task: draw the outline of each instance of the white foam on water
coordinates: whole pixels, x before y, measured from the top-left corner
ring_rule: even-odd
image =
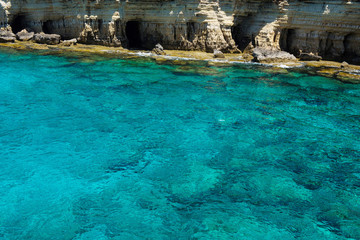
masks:
[[[358,75],[360,75],[360,70],[354,70],[350,72],[350,73]]]
[[[127,54],[140,56],[149,57],[155,55],[150,52],[130,52]]]
[[[181,57],[169,56],[163,55],[165,56],[160,56],[166,59],[173,60],[196,60],[198,59],[194,58]],[[153,55],[156,56],[158,55]]]
[[[228,60],[224,59],[205,59],[205,61],[214,62],[219,62],[223,63],[226,62],[230,62]]]
[[[139,51],[141,52],[129,52],[126,54],[139,56],[146,57],[159,57],[170,60],[198,60],[195,58],[179,57],[175,56],[161,55],[162,56],[149,52],[143,52]]]

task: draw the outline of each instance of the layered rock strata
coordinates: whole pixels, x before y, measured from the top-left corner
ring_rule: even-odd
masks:
[[[330,0],[325,1],[311,0],[307,1],[299,0],[147,0],[77,0],[73,1],[59,0],[0,0],[0,26],[9,29],[16,33],[26,28],[30,32],[43,32],[49,34],[59,34],[64,40],[75,38],[82,43],[100,44],[112,46],[122,46],[128,48],[152,49],[159,42],[165,49],[196,50],[212,52],[217,49],[226,52],[250,50],[255,47],[268,48],[282,50],[298,55],[302,52],[313,53],[326,59],[345,60],[352,62],[360,61],[360,1]]]

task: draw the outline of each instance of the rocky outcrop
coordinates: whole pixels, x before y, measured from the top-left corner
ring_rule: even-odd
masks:
[[[225,52],[251,51],[255,47],[283,50],[299,56],[300,52],[311,52],[326,59],[353,61],[360,58],[360,1],[330,0],[325,1],[313,0],[202,0],[107,0],[85,1],[45,0],[44,1],[30,0],[0,0],[0,27],[11,28],[15,34],[25,28],[35,32],[43,32],[47,34],[59,34],[64,40],[75,38],[82,43],[101,44],[111,46],[122,46],[128,48],[152,49],[158,42],[166,49],[195,50],[211,52],[218,50]]]
[[[37,43],[52,45],[55,45],[60,43],[61,36],[57,34],[51,34],[39,33],[34,35],[34,41]]]
[[[254,57],[253,61],[255,62],[266,63],[278,62],[291,61],[295,61],[297,60],[295,56],[287,52],[274,49],[264,48],[258,47],[253,50],[253,57]]]
[[[299,60],[304,61],[319,61],[323,58],[320,56],[316,55],[312,53],[300,53],[299,58]]]
[[[0,43],[13,42],[15,41],[15,33],[14,35],[11,31],[5,30],[0,30]]]
[[[66,40],[62,41],[62,45],[65,46],[72,46],[77,44],[77,39],[76,38],[72,38],[74,39]]]
[[[21,41],[27,41],[32,40],[34,36],[34,32],[29,32],[25,29],[23,29],[23,30],[17,33],[16,35],[16,39],[20,40]]]
[[[218,50],[214,50],[213,57],[216,58],[225,58],[224,54],[222,54],[224,53]]]
[[[158,55],[166,55],[166,54],[163,47],[159,44],[156,44],[154,48],[152,49],[152,53]]]

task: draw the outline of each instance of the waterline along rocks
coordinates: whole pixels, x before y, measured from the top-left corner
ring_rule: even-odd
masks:
[[[360,63],[360,1],[341,0],[321,1],[314,0],[304,1],[296,0],[292,1],[276,0],[93,0],[81,1],[47,0],[40,1],[30,0],[0,0],[0,27],[12,30],[15,34],[26,28],[30,32],[52,34],[59,34],[63,40],[76,38],[81,43],[97,44],[137,49],[152,49],[159,42],[165,49],[196,50],[211,52],[218,50],[227,53],[251,50],[256,47],[276,49],[286,51],[298,56],[302,53],[311,53],[324,59],[341,61],[345,60],[351,63]]]

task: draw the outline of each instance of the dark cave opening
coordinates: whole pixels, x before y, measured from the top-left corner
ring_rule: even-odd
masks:
[[[186,24],[187,28],[187,40],[191,42],[195,39],[195,22],[189,21],[191,22],[187,22]]]
[[[251,36],[247,35],[249,34],[244,34],[244,30],[243,30],[241,25],[236,25],[232,27],[231,30],[232,37],[235,42],[235,43],[240,50],[243,51],[250,45],[248,44],[253,44],[254,46],[254,39],[251,34]]]
[[[25,14],[17,14],[19,15],[15,15],[10,25],[12,29],[13,33],[17,33],[26,28],[27,26],[26,18]]]
[[[281,50],[289,52],[293,54],[297,55],[299,54],[298,50],[299,51],[295,45],[294,47],[294,42],[296,38],[296,30],[294,29],[282,29],[280,33],[280,38],[279,42]]]
[[[344,47],[343,60],[353,64],[360,64],[360,54],[358,42],[360,35],[355,33],[348,33],[344,38],[343,43]]]
[[[125,30],[127,39],[128,39],[128,48],[133,49],[138,49],[142,47],[141,35],[140,30],[140,22],[138,21],[128,21],[126,24]]]
[[[103,20],[102,19],[98,19],[98,28],[101,33],[103,26]]]
[[[344,37],[343,45],[344,43],[344,57],[348,59],[352,57],[354,57],[356,50],[355,50],[357,46],[356,41],[356,35],[353,33],[351,33],[347,35]]]
[[[52,26],[53,22],[52,20],[48,20],[42,23],[42,31],[46,34],[51,34],[53,33],[52,28],[53,28]]]
[[[259,30],[255,29],[251,29],[250,27],[252,23],[254,18],[252,14],[248,14],[245,18],[244,16],[239,16],[235,17],[234,21],[234,25],[231,27],[231,31],[232,37],[239,50],[243,51],[252,44],[254,47],[255,45],[255,40],[254,36],[258,35]]]

